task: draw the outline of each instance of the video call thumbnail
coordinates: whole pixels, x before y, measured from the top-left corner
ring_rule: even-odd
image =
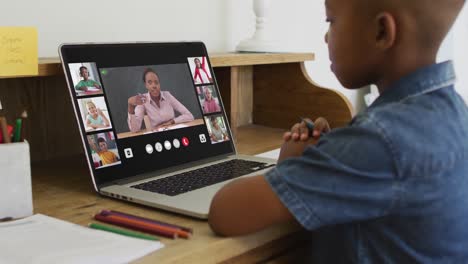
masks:
[[[227,131],[227,128],[222,115],[216,115],[212,116],[206,116],[205,119],[208,131],[211,141],[212,144],[223,142],[229,140],[229,135]]]
[[[88,142],[91,149],[91,153],[94,166],[97,169],[110,166],[116,165],[121,163],[121,162],[116,143],[114,133],[112,132],[105,132],[103,133],[99,133],[87,136]]]
[[[82,119],[87,132],[93,131],[97,131],[105,129],[109,129],[112,128],[111,124],[107,105],[106,105],[104,97],[94,97],[90,98],[79,99],[78,102]]]
[[[70,63],[69,66],[72,79],[73,83],[73,86],[77,96],[83,96],[90,95],[103,94],[102,86],[99,77],[98,71],[95,62],[85,62],[83,63]]]
[[[220,102],[220,100],[215,88],[212,84],[208,86],[198,86],[196,87],[200,104],[202,108],[204,114],[214,113],[219,112],[221,111]]]
[[[192,58],[188,58],[188,61],[192,75],[193,80],[195,84],[204,84],[213,83],[212,75],[211,74],[210,70],[210,66],[206,58],[207,57],[190,57]]]
[[[199,125],[203,124],[202,114],[189,70],[186,64],[171,64],[167,65],[156,65],[110,68],[99,68],[106,90],[106,94],[118,139],[169,130]]]

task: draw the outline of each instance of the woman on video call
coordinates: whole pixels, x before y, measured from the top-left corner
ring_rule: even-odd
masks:
[[[133,96],[128,99],[128,124],[131,132],[136,132],[141,130],[141,126],[145,113],[149,118],[152,127],[146,129],[150,129],[168,126],[174,124],[188,122],[194,120],[193,114],[168,91],[161,91],[159,76],[153,69],[147,68],[143,74],[143,80],[148,93],[144,94],[140,94]],[[179,116],[175,117],[175,111],[179,113]]]

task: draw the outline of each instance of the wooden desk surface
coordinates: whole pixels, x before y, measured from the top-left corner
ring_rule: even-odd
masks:
[[[247,236],[232,238],[217,237],[210,229],[206,221],[191,218],[170,213],[97,195],[93,189],[84,156],[80,156],[71,159],[43,162],[33,166],[33,188],[34,212],[44,214],[82,225],[86,225],[93,221],[92,216],[100,210],[105,209],[118,210],[194,228],[194,235],[190,240],[180,239],[161,239],[166,247],[139,260],[135,263],[217,263],[221,262],[238,263],[251,263],[270,258],[274,255],[297,246],[300,237],[298,225],[292,224],[275,226],[257,233]],[[258,126],[248,126],[240,128],[237,140],[238,152],[245,154],[253,154],[277,148],[281,143],[281,136],[284,130],[267,128]]]

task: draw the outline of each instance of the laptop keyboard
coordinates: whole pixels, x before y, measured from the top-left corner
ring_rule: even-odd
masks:
[[[132,186],[130,187],[138,189],[172,196],[198,189],[221,182],[232,179],[270,167],[275,166],[273,164],[237,159],[235,159],[194,170],[159,179]]]

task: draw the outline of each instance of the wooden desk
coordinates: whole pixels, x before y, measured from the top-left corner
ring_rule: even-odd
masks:
[[[92,189],[80,139],[68,92],[61,67],[57,59],[41,59],[39,66],[39,77],[11,78],[0,79],[0,98],[10,122],[26,108],[29,114],[29,120],[25,127],[25,136],[31,144],[31,157],[34,162],[32,178],[35,213],[42,213],[72,222],[84,225],[90,222],[93,214],[102,209],[115,209],[192,227],[196,230],[192,240],[163,240],[167,248],[156,252],[139,261],[139,263],[210,263],[218,262],[247,263],[269,260],[301,244],[302,237],[298,226],[291,225],[277,226],[252,235],[236,238],[223,238],[215,237],[205,221],[196,220],[98,196]],[[235,140],[240,153],[251,154],[267,151],[281,146],[281,134],[302,116],[316,117],[325,116],[333,127],[344,125],[351,119],[352,113],[351,104],[339,92],[319,87],[305,74],[304,61],[315,59],[313,54],[306,54],[212,54],[211,61],[224,103],[231,121],[231,126],[236,132]]]
[[[194,219],[104,197],[98,196],[94,191],[92,186],[84,157],[81,155],[72,159],[64,159],[55,161],[41,162],[33,167],[33,186],[34,212],[45,214],[82,225],[86,225],[91,222],[94,214],[103,209],[109,209],[118,210],[194,228],[194,235],[190,240],[180,239],[174,240],[161,238],[165,248],[140,259],[137,263],[253,263],[273,259],[300,246],[304,238],[304,234],[299,233],[300,228],[295,225],[283,225],[275,226],[252,235],[234,238],[223,238],[215,236],[210,229],[206,221]],[[257,126],[247,126],[239,129],[239,139],[244,143],[238,144],[239,152],[246,154],[251,154],[280,146],[283,129],[269,129]]]

